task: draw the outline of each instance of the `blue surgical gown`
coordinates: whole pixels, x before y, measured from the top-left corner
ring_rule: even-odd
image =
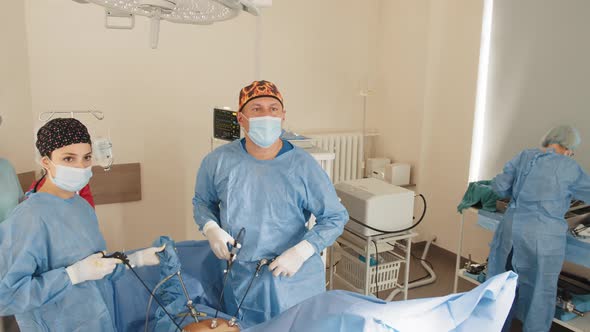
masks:
[[[9,214],[16,206],[23,197],[23,192],[14,169],[10,163],[7,160],[0,158],[0,222],[4,221]]]
[[[0,316],[15,315],[21,331],[114,331],[113,307],[114,309],[112,286],[109,277],[96,281],[87,281],[73,286],[64,268],[94,253],[106,249],[105,242],[99,230],[97,219],[93,209],[84,199],[77,195],[69,199],[63,199],[47,193],[35,193],[15,208],[6,221],[0,224]],[[121,263],[110,278],[120,275],[124,268]]]
[[[549,331],[554,314],[558,279],[565,256],[567,224],[564,217],[573,198],[590,203],[590,178],[574,159],[556,153],[551,148],[545,152],[539,149],[530,149],[523,151],[506,164],[502,173],[496,176],[492,183],[492,188],[502,197],[511,197],[511,202],[502,221],[495,233],[491,246],[489,261],[489,272],[491,276],[504,272],[510,251],[513,250],[512,265],[519,276],[519,294],[516,304],[516,315],[524,324],[524,331]]]
[[[340,203],[330,179],[311,155],[297,147],[270,160],[258,160],[247,153],[238,140],[218,148],[205,157],[198,172],[194,200],[194,219],[201,229],[209,221],[215,221],[234,238],[243,226],[247,230],[243,246],[228,278],[224,296],[225,312],[233,316],[260,259],[277,257],[286,250],[303,240],[307,240],[315,249],[315,254],[305,262],[299,271],[292,277],[273,277],[266,267],[254,282],[242,306],[240,318],[250,324],[266,321],[292,306],[312,296],[325,291],[325,269],[319,254],[342,233],[344,225],[348,220],[348,213]],[[317,224],[310,230],[305,226],[312,213],[316,218]],[[225,261],[220,261],[219,269],[225,268]]]

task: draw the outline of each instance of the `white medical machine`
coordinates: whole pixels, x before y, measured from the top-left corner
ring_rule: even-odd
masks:
[[[355,220],[348,223],[347,227],[353,228],[359,232],[366,235],[371,235],[380,234],[379,230],[387,232],[393,232],[405,229],[411,226],[413,222],[414,200],[415,192],[385,182],[374,178],[368,178],[342,182],[335,185],[336,190],[341,202],[348,210],[350,218]]]
[[[385,167],[391,163],[391,159],[383,157],[378,158],[368,158],[366,161],[366,166],[367,172],[366,176],[380,179],[385,181]]]
[[[379,179],[397,186],[404,186],[410,184],[410,179],[411,165],[404,163],[391,163],[390,159],[386,158],[369,158],[367,161],[367,176],[374,178]]]

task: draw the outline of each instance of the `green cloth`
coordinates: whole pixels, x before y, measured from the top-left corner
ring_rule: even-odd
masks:
[[[496,201],[501,198],[492,189],[490,180],[486,180],[482,181],[474,182],[469,183],[468,188],[464,195],[462,200],[458,206],[457,209],[460,214],[463,210],[472,206],[480,204],[482,209],[487,211],[494,212],[496,211]]]
[[[4,221],[9,214],[20,201],[23,196],[23,192],[14,169],[10,163],[7,160],[0,158],[0,222]]]

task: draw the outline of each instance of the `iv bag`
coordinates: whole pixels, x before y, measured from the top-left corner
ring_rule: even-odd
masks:
[[[114,158],[113,160],[112,144],[111,140],[107,138],[99,136],[93,139],[92,143],[93,149],[93,157],[94,163],[104,168],[105,172],[109,170],[113,164]]]

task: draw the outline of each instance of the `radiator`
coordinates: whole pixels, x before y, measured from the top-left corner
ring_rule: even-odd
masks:
[[[306,136],[311,138],[311,142],[319,148],[335,154],[335,158],[331,165],[327,165],[332,169],[328,172],[331,176],[333,183],[362,178],[363,153],[363,135],[359,132],[351,132],[347,133],[330,133],[308,134]]]

